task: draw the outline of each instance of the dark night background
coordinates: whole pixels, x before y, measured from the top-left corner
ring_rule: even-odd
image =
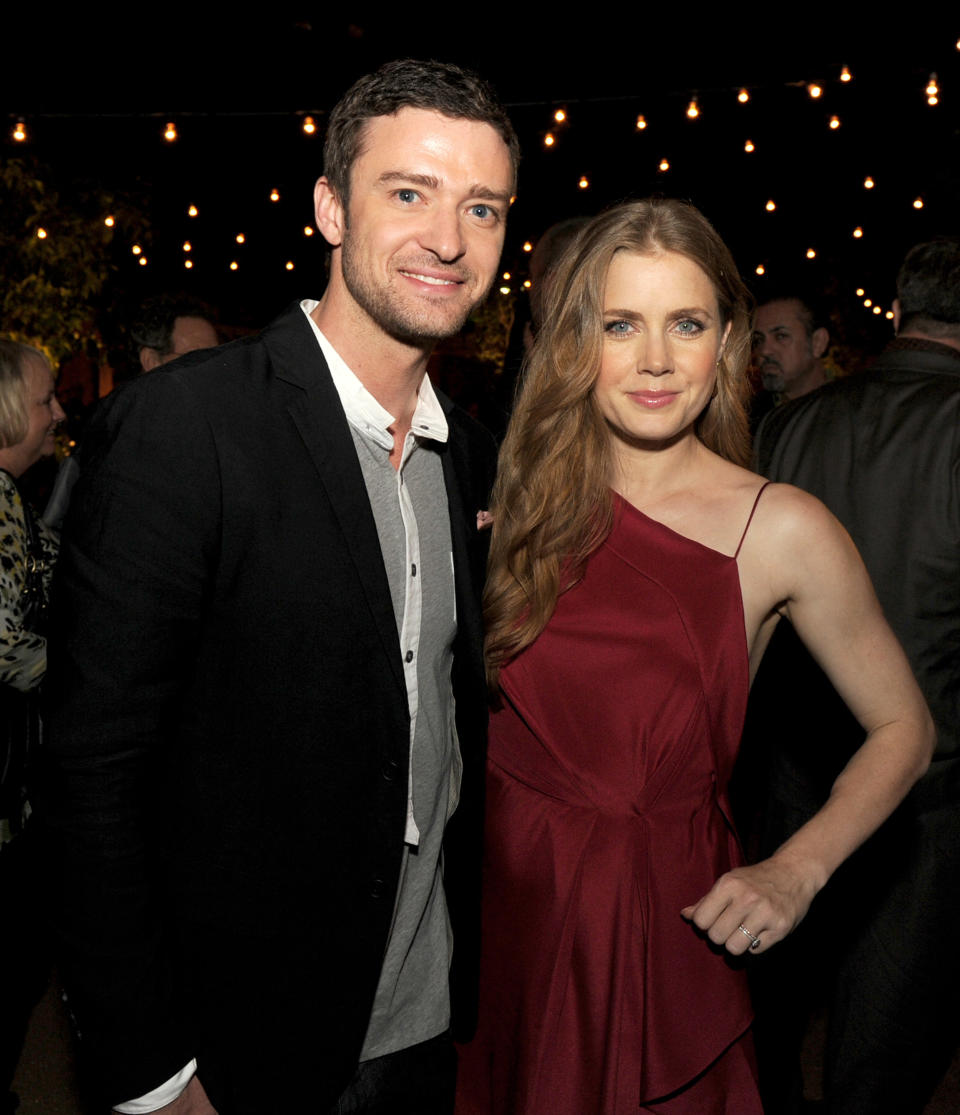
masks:
[[[410,8],[388,14],[360,5],[337,17],[324,8],[288,16],[275,11],[223,20],[154,9],[149,26],[76,14],[61,20],[6,20],[11,65],[0,69],[1,157],[34,155],[61,181],[119,191],[147,221],[144,268],[129,251],[136,236],[119,221],[110,247],[119,268],[111,283],[111,314],[120,319],[149,292],[183,288],[212,302],[226,327],[257,328],[294,298],[320,295],[323,242],[302,232],[312,222],[311,185],[320,172],[324,115],[355,77],[398,55],[435,57],[471,65],[492,81],[510,108],[523,148],[519,195],[510,217],[504,259],[514,290],[526,275],[523,245],[560,217],[593,212],[620,198],[658,193],[690,199],[716,224],[754,287],[798,274],[827,295],[851,345],[867,353],[882,347],[891,325],[863,308],[856,287],[887,309],[897,265],[909,245],[932,235],[959,232],[960,26],[884,27],[866,9],[856,22],[803,9],[738,13],[737,22],[687,11],[646,17],[640,9],[578,9],[574,17],[472,9],[444,16]],[[941,103],[928,107],[924,90],[931,73],[937,73]],[[14,143],[10,132],[19,118],[27,123],[29,143]],[[161,138],[167,120],[175,122],[180,138],[170,145]],[[684,111],[695,95],[702,115],[691,122]],[[302,133],[305,113],[317,120],[316,135]],[[189,240],[194,267],[185,271],[183,241]],[[812,80],[824,86],[818,101],[806,93]],[[555,126],[551,114],[562,106],[568,123]],[[542,143],[547,130],[558,138],[549,151]],[[735,96],[742,86],[751,94],[745,106]],[[841,67],[848,66],[853,80],[840,83]],[[640,112],[649,126],[637,131]]]

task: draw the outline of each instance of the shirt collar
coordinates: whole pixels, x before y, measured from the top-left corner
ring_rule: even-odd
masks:
[[[305,299],[300,304],[317,340],[325,359],[348,422],[360,432],[387,450],[393,449],[394,440],[389,428],[395,419],[372,395],[348,366],[313,320],[311,312],[318,304],[317,300]],[[416,436],[444,443],[448,440],[448,424],[429,377],[425,373],[418,389],[417,403],[411,422],[411,430]]]

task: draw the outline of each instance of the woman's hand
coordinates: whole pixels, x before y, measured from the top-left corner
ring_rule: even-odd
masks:
[[[707,894],[697,903],[682,909],[681,914],[707,935],[711,941],[735,955],[764,951],[788,935],[804,917],[819,887],[809,872],[779,853],[755,865],[737,868],[721,876]]]

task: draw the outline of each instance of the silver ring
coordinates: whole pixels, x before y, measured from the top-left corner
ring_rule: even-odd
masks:
[[[744,925],[740,924],[738,928],[739,931],[749,938],[751,943],[749,947],[753,951],[760,946],[761,942],[759,936],[754,935],[750,931],[746,929]]]

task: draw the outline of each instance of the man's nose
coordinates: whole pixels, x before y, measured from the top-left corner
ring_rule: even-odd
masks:
[[[460,212],[452,207],[438,206],[429,214],[426,225],[421,236],[421,244],[436,255],[438,259],[444,262],[453,262],[461,257],[465,250],[462,224]]]

